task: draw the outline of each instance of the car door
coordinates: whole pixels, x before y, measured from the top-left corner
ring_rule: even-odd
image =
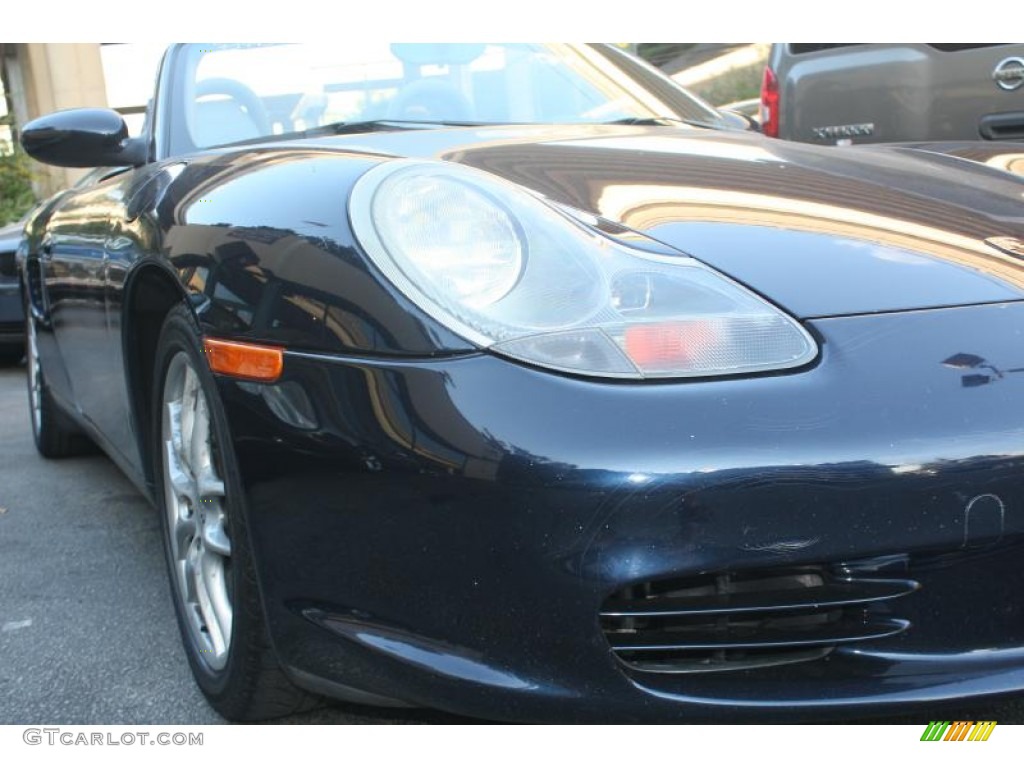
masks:
[[[123,275],[126,252],[131,253],[133,243],[124,233],[125,208],[138,174],[134,169],[113,172],[98,183],[70,192],[51,216],[43,242],[42,266],[43,281],[54,338],[67,373],[74,406],[81,417],[101,433],[107,444],[134,465],[138,464],[137,448],[129,433],[128,409],[119,323],[111,322],[111,273]]]

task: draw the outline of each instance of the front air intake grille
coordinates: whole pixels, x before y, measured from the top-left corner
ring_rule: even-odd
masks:
[[[823,658],[838,646],[887,637],[903,632],[910,622],[893,616],[888,602],[917,590],[919,583],[906,579],[854,578],[835,576],[823,567],[785,571],[713,575],[635,584],[606,599],[600,613],[602,629],[615,655],[629,668],[643,672],[686,673],[737,670],[786,664]]]

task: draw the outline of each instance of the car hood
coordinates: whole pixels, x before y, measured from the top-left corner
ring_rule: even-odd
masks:
[[[900,146],[824,147],[774,140],[753,133],[696,129],[589,126],[513,127],[405,132],[338,138],[331,144],[407,157],[431,157],[476,167],[537,191],[552,200],[626,226],[690,254],[753,288],[801,318],[920,309],[1024,299],[1024,260],[1013,255],[1015,237],[1024,239],[1024,184],[1019,177],[964,157]]]

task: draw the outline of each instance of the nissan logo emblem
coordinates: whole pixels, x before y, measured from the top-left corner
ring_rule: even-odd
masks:
[[[1024,84],[1024,59],[1017,57],[1011,57],[1003,60],[995,67],[992,76],[998,86],[1002,89],[1009,91],[1015,90]]]

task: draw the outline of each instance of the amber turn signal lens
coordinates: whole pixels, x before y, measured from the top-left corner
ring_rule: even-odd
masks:
[[[212,372],[239,378],[267,382],[278,380],[283,370],[283,348],[236,342],[204,337],[203,342],[203,349]]]

